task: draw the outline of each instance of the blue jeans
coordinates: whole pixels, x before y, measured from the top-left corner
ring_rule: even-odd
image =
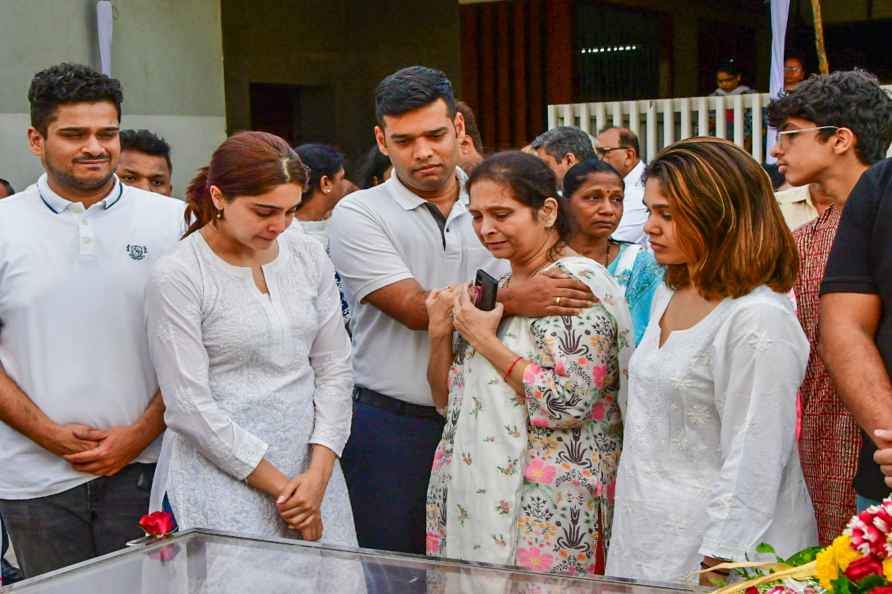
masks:
[[[148,511],[149,499],[155,464],[130,464],[112,477],[98,477],[82,485],[54,495],[26,500],[0,500],[0,512],[15,546],[16,556],[24,575],[28,578],[124,548],[126,542],[144,535],[137,521]]]

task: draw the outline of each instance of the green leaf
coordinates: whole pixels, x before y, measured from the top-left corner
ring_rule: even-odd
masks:
[[[800,566],[811,562],[815,560],[818,553],[823,550],[823,547],[815,546],[799,551],[784,561],[787,564],[793,566]]]
[[[776,555],[776,551],[772,545],[763,542],[759,544],[756,548],[756,552],[764,554],[769,554]]]
[[[854,586],[846,576],[842,576],[837,579],[831,582],[832,589],[834,594],[856,594],[852,590],[851,586]]]
[[[863,591],[868,592],[876,587],[886,585],[886,579],[882,576],[876,575],[872,575],[866,577],[857,584],[858,588]]]

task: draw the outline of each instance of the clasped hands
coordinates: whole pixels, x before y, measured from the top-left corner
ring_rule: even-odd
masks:
[[[321,515],[321,506],[326,487],[326,482],[320,474],[312,471],[307,471],[289,480],[276,500],[276,506],[280,515],[290,528],[298,532],[304,540],[317,541],[322,537],[323,525]]]
[[[476,288],[465,283],[430,292],[425,302],[429,319],[429,332],[432,337],[450,336],[453,330],[457,331],[473,346],[486,338],[495,336],[504,311],[502,304],[498,302],[493,310],[485,311],[478,309],[473,302],[476,297]]]
[[[72,423],[55,427],[50,436],[46,445],[47,449],[64,459],[77,471],[100,476],[113,476],[119,472],[140,454],[147,445],[145,433],[139,425],[125,426],[118,426],[102,430],[85,425]]]

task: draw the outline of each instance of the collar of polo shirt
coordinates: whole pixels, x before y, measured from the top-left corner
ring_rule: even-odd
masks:
[[[37,183],[39,196],[46,206],[55,214],[59,214],[71,207],[75,203],[62,197],[52,190],[48,183],[46,172],[39,179]],[[115,182],[112,188],[105,198],[97,203],[106,211],[119,202],[123,194],[124,187],[116,175],[113,175]]]
[[[385,183],[390,185],[392,191],[392,195],[397,203],[405,210],[413,210],[427,201],[416,194],[407,187],[399,180],[398,176],[394,173]],[[458,201],[467,208],[469,201],[469,197],[466,187],[468,176],[461,168],[456,167],[456,176],[458,179],[460,189]]]

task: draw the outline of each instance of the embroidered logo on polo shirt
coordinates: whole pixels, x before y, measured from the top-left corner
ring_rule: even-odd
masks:
[[[131,259],[135,261],[139,261],[145,259],[149,252],[146,246],[128,244],[126,247],[126,250]]]

